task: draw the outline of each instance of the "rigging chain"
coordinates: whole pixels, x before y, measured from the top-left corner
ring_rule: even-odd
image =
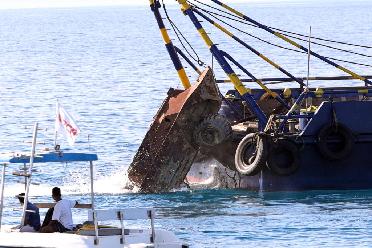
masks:
[[[162,0],[162,3],[166,17],[170,24],[180,43],[185,50],[188,55],[196,62],[201,66],[204,66],[205,64],[200,58],[196,51],[195,50],[190,43],[182,33],[176,25],[170,18],[167,11],[164,1],[165,0]],[[181,36],[191,49],[194,54],[195,54],[196,58],[191,54],[184,44],[182,40],[179,36]]]

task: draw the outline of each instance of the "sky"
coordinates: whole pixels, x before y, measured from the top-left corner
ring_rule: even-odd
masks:
[[[0,9],[9,9],[32,8],[52,8],[75,7],[80,7],[103,6],[107,6],[130,5],[148,5],[150,1],[146,0],[0,0]],[[229,3],[239,3],[246,2],[244,3],[255,2],[278,2],[283,0],[226,0],[222,0],[222,2]],[[176,0],[165,0],[166,4],[176,3]],[[312,1],[310,0],[285,0],[283,1],[308,1]],[[205,0],[201,1],[209,2]]]

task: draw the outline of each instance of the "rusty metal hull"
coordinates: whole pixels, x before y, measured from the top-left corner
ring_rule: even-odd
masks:
[[[128,170],[128,176],[132,183],[139,188],[140,192],[146,193],[161,192],[168,191],[181,185],[183,182],[197,154],[198,150],[193,144],[192,138],[195,127],[199,124],[202,119],[211,114],[217,113],[221,105],[221,98],[211,69],[207,68],[200,76],[196,83],[187,90],[177,90],[171,89],[154,119]]]

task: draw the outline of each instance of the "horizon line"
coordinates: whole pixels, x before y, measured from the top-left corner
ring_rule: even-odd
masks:
[[[85,0],[21,0],[15,0],[11,1],[5,0],[0,0],[0,9],[3,10],[28,9],[61,8],[68,8],[91,7],[103,7],[126,6],[144,6],[149,5],[149,1],[145,0],[134,0],[136,1],[129,0],[91,0],[93,1]],[[237,4],[248,3],[256,4],[263,3],[261,4],[288,3],[297,3],[316,2],[321,0],[279,0],[281,1],[273,0],[226,0],[222,2],[233,4]],[[171,2],[169,1],[165,4],[172,5],[177,5],[177,3],[173,1]],[[322,0],[327,2],[340,2],[335,0]],[[358,0],[355,2],[362,1],[369,1],[367,0]]]

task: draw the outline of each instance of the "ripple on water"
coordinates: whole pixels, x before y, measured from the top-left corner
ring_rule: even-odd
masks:
[[[97,152],[100,159],[96,164],[96,178],[97,204],[99,208],[120,207],[155,207],[158,213],[156,225],[171,230],[195,247],[369,247],[372,242],[372,191],[329,191],[262,193],[233,190],[178,191],[165,194],[134,194],[125,189],[127,178],[125,173],[169,87],[182,87],[165,49],[152,14],[148,8],[116,7],[106,8],[1,10],[0,17],[0,90],[1,94],[0,151],[30,150],[22,141],[30,139],[31,130],[23,128],[38,120],[42,128],[48,129],[41,138],[47,145],[39,145],[38,149],[53,145],[53,124],[56,98],[70,112],[76,113],[81,131],[75,150]],[[372,6],[369,1],[308,2],[306,3],[271,3],[259,4],[245,3],[237,7],[265,24],[300,33],[306,34],[310,24],[314,35],[348,42],[368,44],[370,39],[372,16],[367,13]],[[59,185],[66,197],[84,202],[89,202],[89,188],[86,165],[61,164],[45,168],[39,166],[36,180],[43,184],[31,186],[31,201],[50,202],[50,189]],[[277,49],[249,37],[238,34],[251,45],[297,76],[305,76],[307,71],[307,55],[297,55],[286,50]],[[242,51],[240,46],[229,46],[231,40],[218,33],[213,33],[213,38],[258,78],[284,75],[269,67],[258,58]],[[169,7],[169,12],[196,49],[204,62],[211,63],[211,56],[189,20],[179,12],[178,7]],[[5,207],[3,224],[17,224],[21,213],[12,209],[19,204],[13,196],[23,190],[23,185],[9,178],[11,184],[6,187]],[[312,57],[310,75],[341,75],[338,71]],[[237,26],[270,42],[286,46],[266,33],[247,26]],[[339,51],[333,51],[313,45],[317,52],[329,56],[355,60],[354,56],[347,57]],[[370,68],[353,65],[346,66],[362,74],[371,74]],[[81,222],[86,216],[86,212],[74,209],[74,222]],[[218,78],[226,78],[221,70],[214,64],[215,73]],[[189,68],[185,68],[193,81],[197,76]],[[369,57],[360,58],[359,63],[370,63]],[[232,88],[229,84],[221,85],[222,92]],[[327,86],[322,82],[311,82],[311,86]],[[365,48],[356,51],[371,54]],[[358,85],[357,81],[351,81],[349,85]],[[67,144],[61,140],[62,147],[67,148]],[[336,82],[331,85],[339,85],[346,82]]]

